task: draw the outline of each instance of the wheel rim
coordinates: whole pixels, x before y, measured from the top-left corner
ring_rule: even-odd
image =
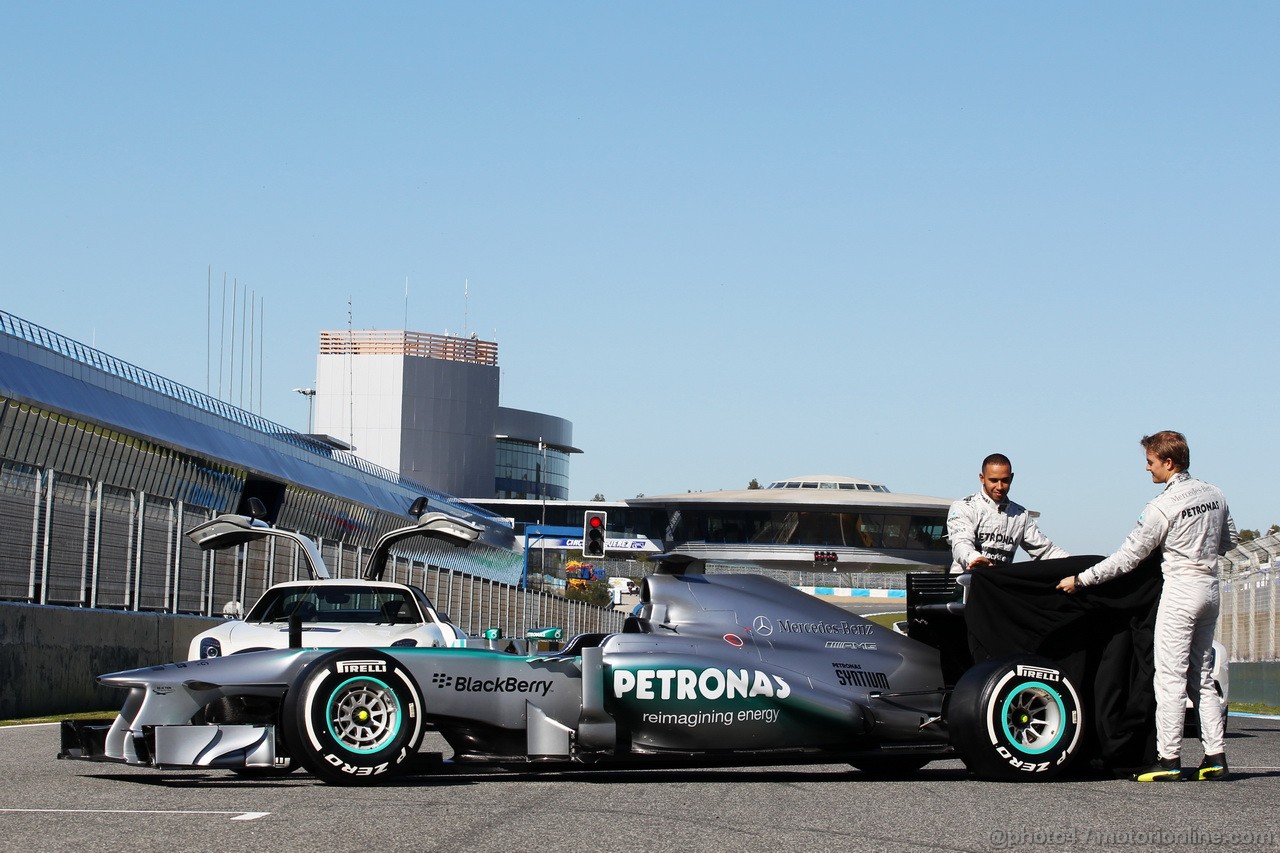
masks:
[[[1063,737],[1066,712],[1059,695],[1046,684],[1039,682],[1029,682],[1016,687],[1006,698],[1003,705],[1001,716],[1005,737],[1015,747],[1024,753],[1037,754],[1051,750]]]
[[[401,725],[400,703],[393,690],[380,680],[364,677],[348,679],[334,689],[328,701],[327,725],[330,733],[338,744],[354,753],[373,753],[383,748],[397,736]]]

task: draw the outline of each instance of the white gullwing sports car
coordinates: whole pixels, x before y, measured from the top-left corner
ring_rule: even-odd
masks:
[[[224,514],[192,529],[187,535],[204,550],[226,548],[266,537],[277,537],[297,543],[312,579],[279,583],[269,588],[242,619],[229,620],[196,636],[190,644],[188,660],[209,659],[245,652],[287,648],[406,647],[448,647],[460,644],[466,636],[418,587],[381,580],[391,547],[413,537],[434,538],[464,547],[476,539],[480,530],[466,521],[437,512],[421,514],[416,524],[389,532],[377,542],[361,579],[332,579],[314,542],[298,533],[274,528],[257,518]]]

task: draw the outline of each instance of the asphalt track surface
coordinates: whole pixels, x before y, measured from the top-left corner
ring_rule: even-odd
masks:
[[[1232,716],[1227,747],[1234,778],[1212,783],[1143,784],[1093,776],[1039,784],[971,781],[958,761],[935,762],[905,781],[877,781],[844,765],[719,770],[591,771],[572,773],[495,772],[412,777],[379,787],[347,788],[327,786],[301,774],[269,780],[247,780],[226,772],[162,772],[109,764],[57,760],[57,725],[0,727],[0,851],[128,850],[133,851],[666,851],[677,851],[974,850],[1280,850],[1280,719]],[[1188,741],[1185,762],[1199,763],[1198,746]]]

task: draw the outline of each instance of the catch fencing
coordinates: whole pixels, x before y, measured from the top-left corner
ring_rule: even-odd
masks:
[[[203,552],[183,534],[213,516],[210,510],[175,500],[7,461],[0,463],[0,600],[50,605],[211,616],[228,615],[238,605],[246,610],[272,583],[308,578],[303,555],[295,544],[274,537],[224,550]],[[625,614],[437,565],[428,560],[393,555],[383,576],[387,580],[416,585],[468,635],[499,627],[506,636],[521,636],[531,628],[562,627],[568,637],[576,633],[619,631]],[[332,577],[357,578],[368,556],[366,548],[318,537],[317,544]],[[433,547],[453,549],[449,544],[427,543],[427,556]]]
[[[1280,661],[1280,647],[1277,643],[1277,604],[1280,599],[1277,588],[1280,578],[1280,564],[1272,567],[1228,575],[1223,580],[1220,590],[1221,599],[1220,616],[1217,637],[1227,647],[1232,661]]]
[[[762,574],[794,587],[817,587],[898,590],[906,590],[906,572],[900,571],[867,572],[811,571],[746,567],[709,563],[706,570],[710,573],[731,574],[745,573]]]

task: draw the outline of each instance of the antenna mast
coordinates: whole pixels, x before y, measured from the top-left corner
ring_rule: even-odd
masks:
[[[207,396],[211,390],[211,264],[209,264],[207,270],[206,301],[206,381],[205,392]]]
[[[353,297],[349,295],[348,306],[348,345],[347,349],[348,383],[348,393],[347,397],[348,411],[348,444],[354,446],[354,347],[353,324]]]

